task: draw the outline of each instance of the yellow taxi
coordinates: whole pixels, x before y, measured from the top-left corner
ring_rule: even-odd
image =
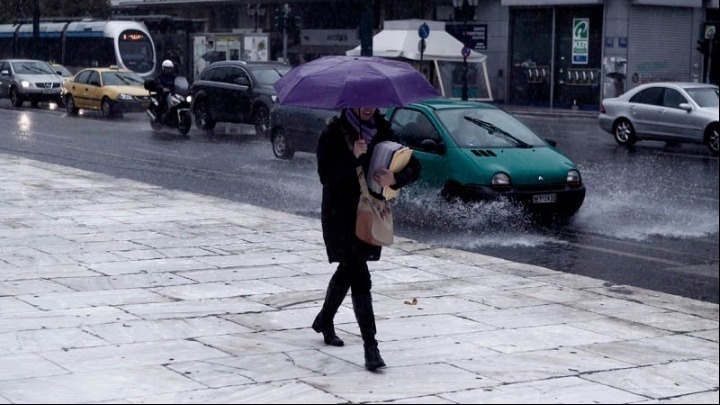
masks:
[[[111,66],[106,68],[89,68],[81,70],[71,79],[63,83],[61,95],[69,115],[77,115],[80,109],[97,110],[101,112],[103,117],[108,117],[125,112],[140,112],[146,110],[150,103],[150,92],[144,88],[144,79],[131,70]]]

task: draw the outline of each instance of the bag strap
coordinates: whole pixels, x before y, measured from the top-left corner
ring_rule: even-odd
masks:
[[[358,177],[361,190],[361,195],[365,197],[369,197],[370,196],[369,191],[364,173],[361,165],[356,168],[356,169]]]

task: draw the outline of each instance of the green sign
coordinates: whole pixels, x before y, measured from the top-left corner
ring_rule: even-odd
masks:
[[[574,18],[573,21],[572,50],[572,64],[588,64],[589,40],[589,19],[585,18]]]

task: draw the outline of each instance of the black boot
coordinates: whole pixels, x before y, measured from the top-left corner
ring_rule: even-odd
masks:
[[[349,286],[339,285],[335,280],[334,276],[330,281],[328,286],[324,303],[322,309],[316,317],[311,327],[318,333],[322,332],[325,344],[335,346],[343,346],[344,342],[336,335],[334,328],[334,317],[348,292]]]
[[[380,355],[378,347],[378,343],[375,338],[376,331],[375,320],[372,304],[372,298],[370,294],[364,295],[352,295],[352,301],[355,314],[360,329],[364,344],[365,367],[370,371],[374,371],[379,368],[383,368],[387,366]]]

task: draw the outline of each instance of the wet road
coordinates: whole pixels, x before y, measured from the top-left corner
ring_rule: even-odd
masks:
[[[554,226],[539,226],[514,207],[498,203],[462,205],[445,203],[433,193],[423,193],[413,188],[403,191],[396,212],[398,234],[429,243],[472,251],[604,280],[611,284],[627,284],[718,303],[718,159],[709,155],[703,145],[668,145],[658,142],[641,142],[631,151],[621,148],[590,119],[519,115],[521,119],[544,136],[558,141],[558,147],[579,165],[588,190],[585,203],[571,223]],[[65,116],[65,112],[31,108],[13,109],[6,100],[0,100],[0,152],[61,164],[315,217],[319,216],[320,193],[313,154],[298,153],[292,162],[274,159],[267,139],[251,135],[231,135],[220,140],[208,140],[194,127],[188,141],[169,130],[154,136],[142,114],[131,114],[119,119],[104,120],[91,113],[75,118]]]

